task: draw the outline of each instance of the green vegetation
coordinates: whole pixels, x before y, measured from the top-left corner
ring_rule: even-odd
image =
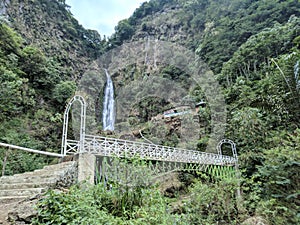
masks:
[[[183,182],[193,184],[182,192],[187,196],[183,199],[179,198],[180,191],[175,191],[174,197],[167,197],[160,192],[158,184],[155,184],[151,175],[151,170],[147,168],[146,162],[137,159],[128,161],[115,159],[111,164],[112,170],[106,174],[108,177],[110,172],[117,176],[117,181],[112,178],[106,183],[101,180],[96,186],[90,186],[84,183],[73,187],[66,192],[49,191],[44,199],[39,202],[37,206],[38,210],[38,216],[33,220],[33,224],[110,224],[114,225],[121,224],[180,224],[184,225],[191,224],[213,224],[218,221],[222,224],[236,223],[238,214],[236,204],[235,190],[237,186],[236,179],[234,178],[219,179],[214,176],[201,173],[197,174],[201,179],[195,179],[196,175],[186,174],[181,174]],[[208,182],[213,177],[214,183]],[[120,170],[116,173],[114,169]]]
[[[242,202],[239,206],[235,195],[236,181],[203,178],[203,174],[194,177],[184,192],[176,192],[175,197],[170,199],[157,191],[157,187],[137,187],[138,189],[122,188],[119,183],[114,183],[111,190],[107,190],[100,184],[83,191],[75,186],[66,193],[49,192],[39,205],[39,214],[33,223],[38,224],[137,224],[240,224],[249,217],[261,217],[269,224],[300,224],[299,206],[300,180],[299,181],[300,150],[300,2],[296,0],[257,1],[247,0],[171,0],[165,1],[153,0],[143,3],[130,18],[119,22],[114,35],[107,40],[94,31],[84,29],[73,17],[64,1],[60,0],[23,1],[11,0],[5,12],[8,17],[1,17],[0,26],[0,141],[58,153],[60,144],[62,121],[62,112],[67,100],[75,91],[78,80],[87,68],[90,62],[106,51],[131,40],[151,36],[160,40],[170,40],[190,48],[204,60],[216,74],[216,78],[222,86],[228,112],[227,117],[226,136],[237,144],[241,173]],[[159,112],[166,109],[168,103],[156,98],[146,98],[134,104],[131,122],[138,127],[146,126],[143,133],[148,139],[156,126],[147,122]],[[39,168],[52,161],[48,158],[21,153],[12,153],[0,148],[0,157],[8,159],[5,174],[11,174]],[[182,88],[190,85],[187,81],[188,75],[173,66],[158,65],[162,66],[154,74],[181,84]],[[120,86],[130,84],[134,79],[154,75],[137,65],[131,65],[131,69],[119,71],[118,82]],[[210,123],[209,107],[198,112],[205,124],[197,141],[199,150],[206,148]],[[175,132],[169,132],[168,127],[164,132],[167,139],[156,142],[175,146],[180,136]],[[191,94],[197,101],[206,98],[198,86]],[[4,162],[0,159],[0,169]]]
[[[1,20],[0,27],[0,74],[1,87],[0,92],[0,122],[1,120],[0,132],[1,136],[0,141],[21,146],[37,149],[57,152],[59,148],[60,130],[62,117],[61,113],[66,101],[74,92],[76,87],[73,81],[62,81],[63,75],[60,70],[61,65],[52,58],[45,56],[42,50],[33,45],[26,45],[25,40],[6,23]],[[48,157],[37,156],[33,156],[29,154],[17,153],[9,153],[5,174],[11,174],[36,169],[49,162]],[[0,149],[0,153],[3,158],[7,149]],[[3,165],[1,160],[0,166]]]
[[[52,1],[46,0],[12,0],[7,4],[3,2],[3,6],[7,20],[12,28],[19,32],[21,36],[26,38],[25,43],[28,44],[32,44],[42,50],[44,55],[49,57],[60,65],[59,71],[60,71],[61,78],[67,79],[71,78],[76,79],[82,76],[92,61],[94,60],[102,54],[106,46],[106,42],[105,37],[101,37],[97,31],[84,29],[73,16],[70,11],[70,7],[66,4],[64,0],[56,0]]]
[[[33,220],[33,224],[117,224],[172,224],[172,215],[166,215],[166,200],[162,197],[158,191],[152,188],[142,189],[128,189],[123,191],[117,187],[113,186],[109,190],[101,184],[98,184],[83,191],[77,187],[73,187],[68,193],[57,193],[53,191],[48,192],[45,199],[38,204],[39,209],[39,213],[37,218]]]

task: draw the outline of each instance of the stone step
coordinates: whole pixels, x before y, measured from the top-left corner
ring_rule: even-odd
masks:
[[[11,204],[12,203],[21,201],[29,197],[27,196],[2,196],[4,197],[0,197],[0,206],[7,204]]]
[[[26,172],[21,174],[17,174],[13,175],[14,177],[23,176],[32,176],[34,174],[42,174],[47,173],[56,174],[63,173],[67,167],[60,167],[60,168],[55,170],[47,167],[48,168],[39,169],[34,171]]]
[[[1,190],[0,195],[0,197],[7,197],[14,196],[12,197],[19,196],[28,196],[26,197],[33,196],[39,194],[40,194],[46,191],[46,189],[44,188],[29,188],[25,189],[19,189],[5,190]]]
[[[34,171],[22,173],[20,174],[16,174],[12,176],[6,176],[0,177],[0,182],[1,180],[1,179],[5,179],[8,177],[19,177],[32,176],[36,174],[37,175],[42,174],[46,174],[48,173],[52,175],[55,174],[55,175],[60,174],[65,172],[65,169],[69,167],[75,163],[76,162],[65,162],[63,163],[57,164],[45,166],[43,169],[38,169]]]
[[[68,161],[70,162],[65,162],[57,164],[49,165],[45,166],[44,169],[48,169],[48,168],[52,170],[60,170],[58,169],[69,167],[71,165],[76,164],[76,162],[74,161]]]
[[[40,197],[40,195],[56,185],[60,185],[57,183],[65,179],[67,183],[70,176],[64,176],[68,174],[68,171],[73,170],[77,162],[71,162],[73,161],[59,164],[46,166],[42,169],[40,169],[30,172],[26,172],[22,174],[17,174],[12,176],[8,176],[0,177],[0,224],[7,224],[6,220],[8,213],[12,212],[16,212],[16,206],[20,207],[19,206],[23,204],[32,204],[32,201],[37,201],[36,197]],[[23,213],[25,208],[18,208],[20,215]]]
[[[0,179],[0,184],[2,180],[4,183],[7,180],[15,180],[28,178],[35,177],[45,177],[43,178],[52,177],[58,177],[63,176],[65,172],[63,171],[58,172],[46,171],[42,171],[44,172],[32,173],[20,174],[12,176],[8,176],[2,177]]]
[[[38,181],[43,182],[44,179],[46,179],[46,180],[51,178],[55,180],[58,180],[62,175],[49,175],[42,174],[38,175],[26,176],[22,176],[14,177],[16,176],[7,177],[0,179],[0,184],[15,183],[23,183],[40,182]]]
[[[36,176],[34,177],[20,177],[16,179],[12,177],[4,180],[0,180],[0,184],[8,184],[25,183],[55,183],[59,180],[58,177],[48,176]]]
[[[49,172],[45,173],[45,172],[43,173],[23,175],[5,176],[0,178],[0,183],[5,183],[7,181],[12,181],[10,180],[16,181],[25,179],[29,179],[39,177],[43,179],[44,178],[55,177],[57,178],[63,176],[64,174],[63,172],[57,173],[47,173]]]
[[[47,170],[43,169],[39,169],[39,170],[32,171],[23,173],[21,174],[17,174],[13,175],[14,177],[23,176],[30,176],[34,174],[38,174],[49,173],[58,173],[63,171],[56,171],[48,169]]]
[[[45,188],[52,187],[50,186],[54,184],[50,182],[41,182],[39,183],[10,183],[0,184],[0,190],[8,190],[17,189],[34,188]]]
[[[16,174],[15,176],[21,175],[34,174],[47,173],[45,172],[54,173],[60,173],[71,166],[72,164],[73,166],[74,162],[65,162],[67,163],[62,163],[54,165],[50,165],[43,167],[45,168],[34,170],[36,171],[26,172],[22,174]]]
[[[60,172],[58,171],[63,171],[75,164],[77,162],[64,162],[66,163],[62,163],[55,165],[50,165],[46,166],[41,170],[50,171],[56,171]]]

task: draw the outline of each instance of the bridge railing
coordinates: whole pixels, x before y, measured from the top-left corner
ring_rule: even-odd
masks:
[[[36,149],[27,148],[19,146],[9,144],[0,142],[0,147],[2,148],[6,148],[9,150],[5,151],[3,158],[1,159],[0,160],[2,160],[2,169],[1,176],[4,176],[6,171],[6,168],[7,164],[11,164],[10,165],[14,164],[14,165],[18,164],[18,159],[17,161],[13,160],[14,161],[7,159],[9,158],[10,150],[19,150],[23,152],[38,154],[48,156],[54,157],[63,158],[64,155],[51,152],[35,150]]]
[[[11,149],[21,150],[25,152],[33,153],[38,154],[45,155],[49,156],[62,158],[63,156],[64,155],[60,154],[44,151],[41,151],[32,149],[19,146],[18,146],[4,143],[0,143],[0,147],[3,147]]]
[[[64,155],[73,154],[79,153],[80,149],[80,141],[73,140],[71,139],[67,139],[65,145],[66,143],[66,148],[62,149],[65,151],[61,153]]]
[[[233,157],[218,154],[202,152],[193,150],[189,150],[146,143],[111,138],[98,136],[86,135],[84,141],[84,152],[88,152],[94,154],[103,156],[132,157],[138,157],[149,160],[167,161],[176,162],[190,163],[222,165],[234,165],[237,163],[237,159]],[[68,142],[69,146],[73,145],[73,151],[80,144],[75,142]]]

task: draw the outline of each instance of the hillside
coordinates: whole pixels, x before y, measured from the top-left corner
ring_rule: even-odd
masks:
[[[42,49],[46,56],[51,57],[62,66],[60,73],[66,78],[70,78],[77,79],[87,69],[91,62],[103,53],[103,45],[101,37],[96,31],[84,29],[72,15],[65,1],[50,1],[44,0],[38,1],[26,0],[24,1],[16,0],[10,1],[1,1],[1,7],[2,17],[25,39],[26,45],[32,45]]]
[[[131,54],[139,42],[145,48],[156,43],[170,43],[176,45],[183,56],[187,52],[204,65],[205,81],[194,84],[191,76],[179,62],[187,62],[175,54],[164,53],[170,61],[147,61],[147,57],[131,61],[124,56],[111,73],[114,82],[116,98],[122,103],[123,117],[118,119],[120,129],[127,123],[128,130],[112,135],[131,139],[144,138],[158,144],[181,147],[191,147],[200,151],[206,151],[214,131],[213,123],[220,114],[212,114],[219,109],[214,103],[219,96],[226,111],[226,121],[220,128],[225,130],[224,136],[237,144],[241,174],[240,184],[243,195],[242,207],[237,203],[235,194],[236,180],[223,180],[215,179],[206,174],[181,173],[178,178],[183,185],[172,189],[171,193],[158,193],[155,187],[139,187],[124,190],[121,184],[114,184],[114,191],[103,193],[101,187],[92,188],[90,192],[82,193],[74,187],[67,195],[53,194],[44,203],[48,205],[35,221],[50,221],[47,212],[60,214],[59,210],[50,211],[53,198],[60,207],[74,207],[72,199],[81,196],[79,205],[74,211],[74,218],[64,217],[70,224],[75,217],[80,221],[82,211],[88,216],[90,225],[100,218],[105,222],[109,221],[113,224],[175,224],[243,224],[259,224],[298,224],[300,220],[299,214],[300,110],[300,69],[300,2],[296,0],[273,1],[233,0],[151,0],[142,4],[130,18],[120,21],[111,38],[103,41],[97,32],[84,29],[74,18],[64,0],[24,0],[2,0],[0,6],[1,16],[0,39],[0,86],[0,141],[45,150],[58,152],[62,125],[62,113],[67,99],[73,94],[85,71],[95,69],[101,64],[95,59],[112,55],[116,52],[122,56],[120,49],[124,49]],[[49,162],[49,159],[10,153],[7,174],[38,168]],[[164,113],[174,109],[177,95],[182,99],[181,105],[192,106],[193,118],[184,125],[184,118],[165,119]],[[205,102],[205,108],[196,109],[194,103]],[[159,94],[148,96],[151,90],[162,90]],[[103,101],[99,100],[95,108],[100,109]],[[231,154],[230,148],[223,148],[224,153]],[[20,158],[28,160],[23,164],[18,163]],[[97,121],[101,121],[101,113],[97,113]],[[102,90],[96,90],[101,100]],[[95,91],[92,81],[89,90]],[[1,159],[6,152],[0,149]],[[98,194],[103,202],[95,200]],[[124,206],[124,199],[131,203]],[[163,96],[174,98],[173,102]],[[176,65],[167,64],[176,61]],[[145,199],[144,205],[139,199]],[[88,78],[93,79],[92,73]],[[101,129],[101,122],[97,128]]]
[[[162,40],[174,41],[195,50],[208,64],[214,72],[220,72],[223,63],[229,60],[240,45],[244,43],[251,36],[258,33],[264,29],[269,27],[273,27],[276,23],[286,23],[291,15],[299,15],[299,2],[295,0],[291,1],[256,1],[248,0],[244,1],[240,0],[228,1],[203,1],[193,0],[187,1],[175,0],[161,1],[155,0],[144,4],[138,9],[134,13],[131,17],[124,21],[120,21],[112,38],[112,43],[123,43],[124,41],[140,39],[149,36]]]
[[[96,31],[84,29],[72,15],[64,1],[50,1],[46,0],[36,1],[29,0],[23,1],[16,0],[8,1],[0,1],[1,22],[0,33],[1,76],[0,115],[1,125],[0,130],[2,142],[10,143],[38,149],[59,152],[62,122],[62,115],[67,99],[75,93],[76,83],[86,70],[91,69],[91,63],[105,50],[105,42]],[[30,154],[21,156],[17,153],[11,153],[11,164],[8,164],[8,173],[22,172],[40,167],[51,159],[41,158],[31,158]],[[19,164],[18,159],[24,157],[29,160]],[[5,152],[1,150],[1,157]],[[33,160],[37,163],[32,164]]]

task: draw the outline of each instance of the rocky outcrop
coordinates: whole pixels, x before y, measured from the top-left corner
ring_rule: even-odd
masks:
[[[184,45],[185,42],[189,36],[189,32],[185,29],[179,15],[183,13],[183,9],[178,6],[166,8],[152,15],[146,16],[148,17],[143,18],[141,25],[137,28],[136,32],[132,38],[133,41],[144,40],[142,39],[153,38],[162,41],[169,41]]]
[[[178,192],[184,189],[185,184],[182,182],[181,181],[179,177],[179,173],[177,172],[172,172],[174,173],[170,173],[164,174],[164,175],[157,178],[156,177],[155,183],[157,183],[160,191],[164,196],[170,197],[174,198]]]

